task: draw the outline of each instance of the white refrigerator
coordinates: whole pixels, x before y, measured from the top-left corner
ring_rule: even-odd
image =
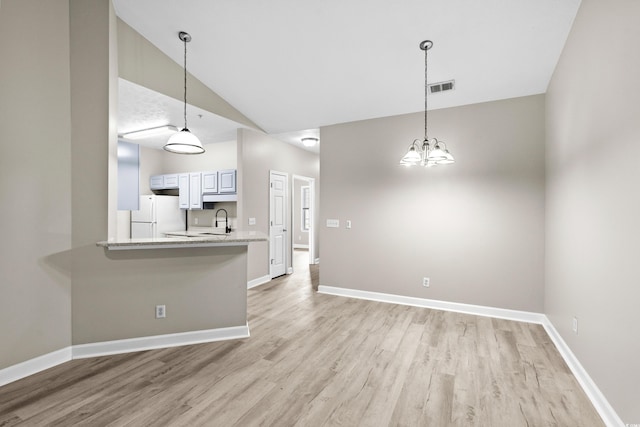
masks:
[[[131,211],[131,238],[154,238],[165,237],[164,232],[185,230],[185,212],[179,208],[178,200],[178,196],[152,195],[142,195],[140,198],[139,210]]]

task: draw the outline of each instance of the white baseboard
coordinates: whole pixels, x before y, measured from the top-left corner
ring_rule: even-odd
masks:
[[[250,289],[257,286],[261,285],[270,281],[271,279],[270,275],[267,275],[251,280],[247,283],[247,289]]]
[[[624,427],[625,425],[608,401],[576,357],[562,338],[549,319],[545,315],[545,320],[542,324],[549,336],[581,386],[584,391],[605,423],[609,427]]]
[[[163,348],[235,339],[248,338],[250,334],[248,324],[241,326],[213,329],[135,338],[70,346],[14,365],[0,370],[0,386],[13,382],[74,359],[93,357]]]
[[[459,303],[427,299],[382,293],[357,290],[320,285],[317,292],[321,293],[356,298],[361,299],[427,308],[449,311],[496,318],[542,324],[545,318],[544,314],[532,312],[521,311],[491,307]]]
[[[309,247],[309,245],[307,244],[293,244],[293,249],[308,249]]]
[[[383,302],[442,310],[503,319],[534,323],[542,325],[588,397],[598,413],[608,427],[624,427],[624,424],[611,405],[557,331],[545,314],[474,305],[380,293],[320,285],[318,289],[319,293]]]
[[[0,386],[2,386],[15,381],[29,376],[71,360],[72,358],[72,347],[70,346],[34,358],[0,370]]]
[[[248,324],[241,326],[168,334],[110,341],[85,344],[78,345],[74,345],[72,355],[74,359],[125,353],[196,344],[235,339],[246,338],[250,336]]]

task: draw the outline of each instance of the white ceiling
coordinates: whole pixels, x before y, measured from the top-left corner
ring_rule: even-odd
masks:
[[[176,34],[186,30],[193,38],[188,47],[188,70],[196,77],[269,133],[297,139],[306,134],[300,131],[332,124],[420,111],[424,108],[424,55],[417,45],[424,39],[432,39],[435,45],[429,52],[429,83],[455,79],[456,90],[428,97],[430,109],[442,108],[541,93],[545,92],[580,3],[576,0],[406,0],[391,3],[387,0],[333,0],[311,1],[289,0],[188,0],[114,0],[117,15],[178,63],[182,64],[183,46]]]
[[[170,124],[181,130],[184,126],[184,106],[183,102],[120,78],[119,82],[118,105],[118,133],[122,134],[133,131],[152,128]],[[188,105],[188,128],[193,133],[205,144],[235,140],[237,136],[237,129],[246,126],[216,115],[192,105]],[[167,141],[167,136],[150,137],[133,141],[145,146],[161,149]]]

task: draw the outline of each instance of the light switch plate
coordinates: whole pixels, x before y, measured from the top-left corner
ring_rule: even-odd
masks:
[[[248,220],[248,224],[251,225],[256,225],[256,218],[249,218]]]
[[[327,219],[326,222],[326,226],[330,228],[338,228],[339,226],[339,220],[337,219]]]

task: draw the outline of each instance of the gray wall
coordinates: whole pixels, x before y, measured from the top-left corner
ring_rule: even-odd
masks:
[[[112,253],[96,247],[95,243],[110,236],[108,225],[115,221],[116,208],[109,203],[115,188],[115,150],[117,139],[114,123],[117,89],[116,18],[109,0],[71,0],[71,90],[72,132],[73,215],[72,324],[73,344],[80,344],[144,336],[232,326],[244,326],[246,322],[246,270],[242,265],[247,256],[244,248],[212,249],[182,249]],[[167,319],[154,320],[155,304],[167,304]]]
[[[543,308],[544,212],[544,96],[533,96],[433,111],[429,112],[430,136],[446,140],[457,161],[455,165],[424,169],[401,167],[398,162],[415,138],[420,138],[424,127],[423,114],[419,113],[329,126],[321,129],[321,167],[320,248],[322,253],[320,281],[322,285],[521,310],[541,312]],[[326,219],[340,219],[340,228],[326,228]],[[424,276],[431,278],[431,288],[424,288],[421,281]],[[344,229],[345,220],[352,220],[352,230]]]
[[[289,193],[293,187],[292,178],[294,174],[314,178],[316,183],[316,207],[319,206],[318,194],[319,170],[319,156],[314,153],[301,149],[273,138],[263,133],[241,128],[238,132],[238,217],[239,227],[248,230],[260,231],[268,235],[269,231],[269,171],[272,170],[289,173]],[[250,244],[249,251],[248,279],[253,280],[269,274],[269,247],[268,242],[259,242]],[[248,226],[248,218],[256,218],[256,225]],[[291,216],[289,213],[287,221],[287,229],[291,230]],[[291,212],[290,202],[286,211]]]
[[[69,9],[67,0],[3,0],[0,11],[0,121],[2,130],[0,165],[0,198],[2,202],[0,256],[0,369],[71,345],[71,284],[68,252],[71,247],[71,162],[70,127]]]
[[[640,338],[638,334],[640,290],[638,278],[640,274],[640,233],[638,223],[640,216],[640,199],[638,187],[640,180],[640,51],[637,44],[640,39],[640,1],[620,0],[608,2],[583,0],[547,94],[547,199],[545,312],[625,423],[640,423]],[[572,333],[571,326],[573,316],[578,318],[578,335]]]

